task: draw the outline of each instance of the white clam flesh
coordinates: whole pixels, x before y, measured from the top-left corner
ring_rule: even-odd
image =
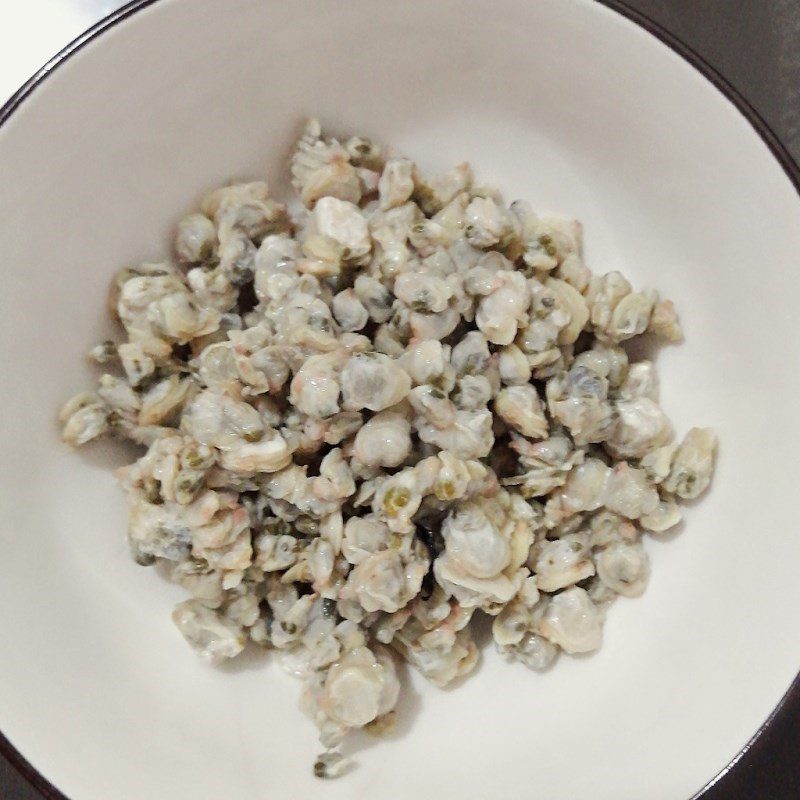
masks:
[[[91,348],[90,358],[104,368],[95,390],[73,396],[58,414],[64,442],[77,447],[106,436],[130,441],[140,448],[137,459],[117,472],[129,508],[128,545],[137,564],[158,566],[185,596],[172,615],[178,631],[203,660],[216,664],[257,648],[274,650],[277,662],[302,680],[301,706],[317,726],[323,749],[312,770],[321,779],[343,774],[349,761],[338,748],[353,729],[386,732],[393,723],[401,692],[394,659],[401,658],[435,686],[447,686],[473,672],[479,659],[474,620],[488,614],[495,646],[506,660],[546,671],[561,657],[593,651],[601,645],[605,615],[617,596],[638,597],[646,590],[651,568],[646,539],[681,527],[681,500],[695,500],[710,485],[718,446],[713,430],[694,427],[680,440],[661,406],[655,361],[636,358],[642,341],[682,339],[676,308],[653,290],[634,287],[620,272],[592,273],[579,222],[536,213],[524,199],[508,204],[499,190],[476,183],[467,162],[428,176],[412,160],[362,136],[335,138],[313,118],[304,127],[289,159],[292,198],[278,198],[261,178],[216,188],[177,223],[172,249],[163,260],[122,268],[112,282],[110,306],[121,336]]]

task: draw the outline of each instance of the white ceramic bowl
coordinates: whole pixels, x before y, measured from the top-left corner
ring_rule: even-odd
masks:
[[[406,800],[540,797],[549,800],[672,800],[689,797],[723,768],[771,713],[800,666],[800,591],[795,478],[798,444],[797,255],[800,251],[800,204],[788,158],[694,67],[630,19],[593,0],[382,2],[371,0],[164,0],[135,3],[6,108],[0,131],[0,203],[2,412],[0,554],[0,727],[26,758],[72,800],[225,798]],[[658,355],[664,406],[681,430],[694,423],[717,428],[722,451],[712,492],[692,509],[682,534],[651,546],[653,579],[642,600],[618,603],[609,615],[604,646],[593,658],[567,659],[543,676],[506,664],[488,649],[478,673],[455,691],[436,691],[413,676],[402,706],[399,736],[362,747],[356,770],[336,783],[315,782],[308,766],[317,749],[315,729],[296,709],[299,686],[267,659],[215,671],[198,662],[170,623],[170,608],[182,593],[130,561],[124,540],[125,508],[108,467],[124,458],[112,445],[76,456],[59,444],[54,417],[60,402],[92,381],[82,353],[111,330],[104,311],[108,280],[120,265],[164,256],[172,223],[207,189],[231,178],[268,176],[275,186],[285,184],[284,158],[304,116],[313,111],[333,130],[359,132],[392,142],[430,169],[468,158],[482,175],[538,207],[577,216],[585,223],[588,259],[595,272],[619,268],[637,284],[655,285],[677,301],[688,341]]]

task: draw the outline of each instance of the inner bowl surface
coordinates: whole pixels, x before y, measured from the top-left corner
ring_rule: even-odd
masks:
[[[63,64],[18,107],[0,129],[0,248],[5,266],[0,312],[3,412],[0,502],[0,727],[27,758],[73,800],[228,798],[419,798],[435,790],[440,798],[545,797],[551,800],[662,800],[691,796],[735,755],[777,704],[800,664],[800,642],[785,626],[800,613],[800,540],[792,525],[793,468],[797,450],[798,340],[795,329],[800,198],[769,149],[737,109],[688,63],[632,22],[593,0],[388,2],[159,0],[103,33]],[[75,456],[59,443],[54,417],[61,402],[93,380],[82,353],[112,331],[104,309],[112,272],[124,264],[165,257],[172,225],[209,188],[231,179],[268,177],[276,192],[286,187],[285,157],[305,115],[314,113],[335,133],[359,132],[392,144],[430,170],[470,159],[479,176],[538,208],[577,217],[585,224],[588,264],[597,273],[619,268],[636,286],[653,285],[676,302],[684,324],[686,345],[658,352],[663,405],[681,433],[694,424],[715,427],[722,445],[713,490],[692,509],[681,535],[648,543],[654,573],[643,599],[618,602],[609,614],[603,649],[591,658],[565,659],[543,676],[503,663],[488,647],[477,675],[451,692],[429,688],[415,675],[405,680],[398,735],[387,741],[358,739],[356,771],[332,784],[311,777],[317,732],[296,708],[300,685],[266,657],[214,670],[199,663],[172,626],[169,610],[183,593],[130,561],[124,539],[126,511],[109,468],[126,457],[111,444]]]

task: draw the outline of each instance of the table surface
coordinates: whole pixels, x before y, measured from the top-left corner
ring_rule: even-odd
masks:
[[[705,58],[746,97],[778,135],[795,158],[800,161],[800,0],[628,0],[628,4],[655,20]],[[98,19],[123,4],[117,0],[28,0],[24,3],[0,0],[0,103],[56,51]],[[797,800],[800,796],[800,702],[785,705],[770,728],[725,776],[707,793],[707,800]],[[32,788],[0,757],[0,799],[5,800],[42,800],[42,796]]]

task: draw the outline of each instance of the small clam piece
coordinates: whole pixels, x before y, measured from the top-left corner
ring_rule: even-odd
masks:
[[[353,263],[358,263],[370,254],[371,246],[371,241],[366,220],[357,206],[350,202],[333,197],[321,197],[315,206],[313,215],[317,230],[320,234],[337,242],[343,249],[343,258]]]
[[[465,231],[466,237],[470,244],[479,248],[488,248],[506,242],[514,232],[513,219],[509,212],[496,203],[491,197],[474,197],[466,208],[465,215],[466,227]]]
[[[380,178],[380,173],[374,170],[362,167],[357,167],[356,171],[362,191],[362,203],[367,197],[377,195]]]
[[[467,294],[477,298],[487,296],[500,286],[500,280],[498,277],[498,267],[491,263],[485,263],[485,258],[481,258],[476,265],[469,269],[464,280],[464,289]],[[507,265],[504,269],[508,269]]]
[[[337,414],[340,410],[339,404],[340,384],[337,376],[329,358],[323,355],[319,355],[308,358],[292,380],[291,385],[290,402],[303,413],[311,417],[326,418]]]
[[[605,504],[608,509],[630,519],[636,519],[654,511],[658,505],[659,499],[658,492],[647,480],[646,474],[643,470],[631,467],[624,461],[615,465],[608,479],[605,496]]]
[[[511,203],[509,209],[512,214],[517,218],[519,225],[521,237],[526,240],[532,236],[536,230],[539,220],[530,203],[526,200],[518,199]]]
[[[301,248],[299,243],[285,234],[275,234],[264,238],[254,258],[254,287],[257,298],[261,301],[279,300],[283,298],[291,286],[295,285],[297,279],[296,262],[301,256]]]
[[[215,222],[221,235],[235,231],[244,235],[247,239],[259,241],[274,228],[276,221],[281,228],[285,221],[285,207],[269,198],[268,185],[264,180],[223,186],[208,193],[201,203],[201,211]]]
[[[123,415],[132,416],[141,409],[141,399],[127,382],[109,374],[104,374],[99,381],[98,395],[109,407]]]
[[[606,440],[613,429],[616,419],[616,413],[612,404],[608,399],[608,379],[597,373],[587,365],[576,361],[568,372],[555,374],[547,383],[546,392],[549,409],[554,418],[568,429],[574,440],[579,446]]]
[[[540,548],[534,564],[536,575],[536,585],[541,591],[552,592],[575,584],[595,574],[595,567],[589,555],[589,536],[583,533],[574,533],[553,541],[546,541]]]
[[[396,704],[399,694],[399,684],[391,657],[382,650],[376,650],[375,654],[365,646],[351,651],[329,668],[325,681],[323,703],[324,710],[333,720],[348,728],[361,727],[392,710]]]
[[[163,424],[176,414],[184,405],[192,389],[197,386],[192,379],[181,380],[178,375],[174,375],[156,384],[146,392],[142,398],[138,423],[143,426]]]
[[[213,222],[203,214],[191,214],[181,220],[178,226],[175,241],[175,252],[180,261],[187,264],[194,264],[204,261],[212,255],[217,239],[217,233]]]
[[[451,599],[447,599],[441,589],[436,587],[428,601],[418,597],[409,607],[410,616],[399,620],[400,628],[396,631],[392,644],[425,678],[437,686],[444,687],[473,670],[478,660],[478,650],[472,639],[469,624],[473,610],[461,607]]]
[[[466,209],[470,201],[470,195],[466,192],[461,192],[440,211],[433,216],[432,221],[436,223],[439,229],[439,237],[443,247],[451,248],[448,259],[454,268],[461,262],[461,248],[470,248],[470,251],[476,254],[480,252],[466,241],[463,235]],[[440,249],[434,253],[433,257],[438,260],[442,259],[444,251]]]
[[[383,163],[382,148],[376,143],[362,136],[352,136],[345,143],[345,148],[350,157],[352,163],[362,168],[367,168],[371,170],[380,170]]]
[[[633,400],[637,398],[645,398],[655,402],[658,400],[658,384],[654,366],[650,361],[645,360],[630,365],[626,375],[619,388],[619,396],[625,400]]]
[[[552,499],[558,500],[568,515],[585,511],[593,511],[601,507],[606,501],[609,483],[612,471],[608,466],[599,459],[589,458],[572,469],[560,494]]]
[[[515,203],[517,213],[521,218],[525,240],[524,260],[531,267],[538,270],[551,270],[571,257],[580,257],[582,246],[582,227],[577,221],[545,216],[537,218],[527,204]]]
[[[329,542],[321,538],[317,538],[309,545],[304,554],[307,560],[308,568],[313,578],[312,588],[318,592],[324,592],[331,579],[335,565],[333,548]]]
[[[323,436],[326,444],[335,445],[339,444],[345,439],[357,432],[363,423],[363,417],[359,412],[351,411],[347,411],[335,415],[327,419],[325,430]]]
[[[448,516],[442,528],[442,534],[445,540],[449,557],[458,565],[474,576],[480,578],[490,578],[502,572],[509,563],[511,554],[509,544],[477,504],[465,504],[454,514]]]
[[[467,463],[445,450],[441,450],[438,456],[441,466],[433,487],[434,494],[439,500],[450,502],[464,496],[470,483],[472,476]]]
[[[415,569],[409,569],[398,551],[392,548],[370,556],[358,563],[349,574],[342,596],[355,595],[365,612],[382,611],[390,613],[397,611],[418,594],[423,579],[427,571],[427,563],[418,562]]]
[[[588,287],[592,276],[591,272],[584,262],[581,256],[573,253],[566,256],[561,264],[554,272],[554,276],[566,282],[583,295]]]
[[[361,198],[361,188],[357,173],[353,165],[349,163],[350,155],[336,140],[326,140],[322,138],[319,122],[312,118],[307,124],[291,158],[292,183],[299,193],[301,199],[306,206],[312,207],[319,198],[329,196],[357,204]]]
[[[110,340],[106,340],[90,349],[87,355],[92,362],[99,364],[106,364],[115,362],[119,359],[119,355],[116,343]]]
[[[393,238],[389,238],[389,234],[381,241],[381,231],[373,232],[373,240],[376,244],[372,263],[375,270],[383,277],[390,279],[401,273],[408,268],[411,257],[411,253],[405,241],[399,241]]]
[[[341,776],[351,763],[350,759],[346,758],[339,751],[329,750],[319,755],[313,766],[313,772],[316,778],[331,779]]]
[[[677,504],[674,499],[668,497],[661,499],[655,509],[647,514],[642,515],[639,522],[643,528],[649,531],[658,533],[663,532],[672,528],[680,522],[682,518],[682,514]]]
[[[423,219],[416,222],[411,226],[408,237],[410,244],[422,258],[426,258],[435,254],[439,248],[444,247],[447,243],[446,234],[443,227],[433,220],[427,220]]]
[[[502,345],[511,344],[516,336],[518,328],[529,306],[530,296],[524,276],[518,272],[507,271],[498,274],[499,287],[481,299],[476,315],[476,324],[489,342]]]
[[[414,197],[420,207],[426,215],[431,215],[440,211],[459,194],[469,188],[472,182],[472,172],[469,164],[465,162],[444,173],[439,174],[428,180],[422,178],[415,167],[413,176],[415,186]]]
[[[247,283],[253,278],[257,248],[246,234],[235,228],[220,229],[220,239],[217,253],[219,261],[218,270],[231,286],[241,286]],[[199,294],[206,288],[195,282],[192,288]],[[193,270],[193,277],[197,278],[199,273]]]
[[[297,562],[298,554],[298,543],[297,539],[287,534],[280,535],[265,533],[256,538],[255,543],[256,556],[254,562],[259,568],[265,572],[285,570]]]
[[[372,508],[374,513],[389,526],[392,531],[403,533],[409,532],[413,528],[411,520],[418,509],[422,500],[422,495],[419,490],[417,476],[413,468],[407,468],[383,480],[377,488],[372,501]]]
[[[639,466],[644,470],[649,481],[655,484],[660,484],[667,478],[670,473],[673,458],[678,446],[676,442],[655,449],[647,453],[640,461]]]
[[[342,396],[344,408],[348,410],[359,410],[364,408],[374,411],[380,411],[395,405],[407,395],[411,387],[411,379],[396,361],[381,353],[365,353],[352,356],[344,366],[341,377]]]
[[[717,446],[717,437],[711,429],[703,428],[692,428],[686,435],[675,453],[669,475],[663,484],[665,490],[684,499],[695,499],[708,487],[713,472]]]
[[[495,440],[492,428],[492,413],[486,408],[475,410],[457,410],[450,426],[442,430],[433,425],[425,423],[419,424],[415,423],[419,437],[423,442],[435,445],[441,449],[450,451],[457,457],[463,459],[484,458],[490,453]]]
[[[541,439],[546,437],[548,432],[548,425],[542,401],[539,397],[534,386],[528,384],[524,385],[504,387],[497,395],[494,406],[495,411],[508,425],[517,430],[524,436],[531,439]]]
[[[627,597],[638,597],[644,592],[649,576],[649,560],[641,542],[615,542],[600,551],[595,557],[597,568],[597,573],[601,581],[613,591]]]
[[[488,378],[484,375],[465,375],[457,381],[453,397],[453,401],[458,409],[472,411],[478,411],[486,407],[493,395],[492,386]]]
[[[244,649],[246,639],[242,628],[214,610],[208,608],[196,600],[188,600],[178,604],[173,613],[173,620],[185,639],[198,653],[202,658],[213,665],[236,656]]]
[[[550,641],[535,633],[526,633],[513,649],[514,657],[530,669],[542,671],[548,668],[555,660],[558,654],[558,647]]]
[[[392,539],[392,535],[387,525],[375,517],[369,516],[362,517],[350,517],[344,526],[342,550],[343,554],[351,564],[357,565],[373,554],[389,548]]]
[[[581,364],[587,367],[590,371],[606,379],[610,388],[617,390],[623,399],[631,399],[637,396],[646,396],[655,401],[658,401],[658,385],[652,362],[642,361],[630,366],[628,355],[621,346],[607,345],[598,342],[589,350],[585,351],[576,357],[570,369],[572,369]],[[624,392],[622,388],[632,372],[631,381]]]
[[[626,296],[632,292],[631,284],[616,270],[601,276],[596,276],[591,279],[587,295],[587,299],[590,309],[590,317],[593,327],[599,332],[605,331],[611,323],[612,315],[618,303]]]
[[[290,376],[292,359],[287,349],[279,345],[274,346],[269,345],[250,353],[246,352],[238,352],[240,347],[233,346],[237,352],[234,358],[238,377],[245,385],[242,391],[244,395],[259,395],[267,392],[276,395],[281,393]],[[222,381],[222,387],[235,394],[235,387]],[[231,342],[235,342],[235,335],[239,331],[231,331],[229,335]],[[273,424],[278,424],[280,419],[279,415]]]
[[[335,556],[341,554],[344,534],[344,525],[342,512],[337,510],[323,517],[318,526],[320,537],[329,543]]]
[[[502,494],[497,500],[484,499],[457,504],[442,524],[442,535],[445,541],[445,551],[434,560],[434,574],[439,585],[454,596],[460,605],[468,608],[479,607],[491,614],[498,614],[504,605],[519,591],[529,572],[523,566],[533,538],[529,522],[511,517],[502,501],[509,498]]]
[[[354,290],[350,288],[338,293],[333,299],[332,310],[337,322],[343,331],[349,331],[353,332],[361,330],[369,320],[369,313],[357,296]]]
[[[612,313],[610,322],[604,332],[611,341],[618,342],[644,333],[648,326],[657,295],[653,292],[644,292],[642,293],[631,293],[622,298],[616,305]]]
[[[220,342],[205,347],[195,360],[198,376],[202,385],[207,388],[217,388],[221,391],[235,383],[239,377],[237,366],[237,359],[230,342]]]
[[[470,331],[453,347],[451,355],[451,363],[459,376],[468,375],[479,375],[485,372],[490,358],[490,354],[486,337],[480,331]]]
[[[524,582],[521,589],[511,602],[495,617],[492,627],[493,638],[502,651],[506,646],[518,644],[523,638],[531,625],[534,608],[539,600],[540,596],[535,577],[529,577]]]
[[[532,277],[527,283],[531,298],[528,324],[520,328],[517,344],[528,356],[532,366],[539,366],[544,363],[550,363],[555,359],[550,355],[554,349],[558,358],[557,344],[561,333],[572,322],[572,316],[561,300],[558,293]]]
[[[340,448],[334,448],[324,456],[320,465],[320,474],[314,481],[313,491],[320,499],[332,501],[341,500],[355,494],[356,486],[350,467],[344,458]]]
[[[357,296],[367,310],[371,319],[378,323],[386,323],[392,315],[392,304],[391,295],[381,282],[370,276],[361,274],[357,277],[354,284],[354,290]]]
[[[512,344],[505,347],[500,351],[499,366],[500,377],[503,383],[509,386],[524,385],[530,381],[532,370],[525,353],[516,345]]]
[[[194,338],[214,332],[218,329],[222,314],[215,308],[199,306],[185,284],[174,273],[156,274],[151,273],[128,279],[121,288],[117,304],[117,312],[131,339],[158,338],[183,344]]]
[[[678,317],[677,312],[672,302],[668,300],[658,302],[654,305],[647,330],[660,338],[672,343],[677,343],[683,340],[683,334]]]
[[[197,394],[185,408],[181,423],[182,430],[194,438],[198,443],[226,450],[236,448],[244,442],[257,442],[263,438],[265,431],[264,423],[256,409],[248,403],[238,401],[214,390],[204,390]]]
[[[456,308],[448,307],[444,311],[437,313],[420,312],[412,311],[409,316],[410,333],[417,339],[436,339],[441,340],[447,338],[457,328],[461,318]]]
[[[426,340],[409,345],[399,360],[402,367],[411,378],[415,385],[436,384],[448,389],[452,388],[454,378],[449,359],[450,349],[436,340]]]
[[[209,269],[204,266],[190,268],[186,275],[186,281],[198,306],[216,309],[221,313],[219,327],[202,338],[195,339],[192,344],[195,353],[202,342],[209,345],[213,341],[224,341],[226,332],[234,328],[241,327],[241,316],[231,313],[238,299],[238,287],[241,283],[234,284],[230,276],[224,272],[221,265]],[[243,271],[240,278],[246,282],[247,277]],[[249,265],[243,266],[249,270]]]
[[[583,462],[584,455],[582,450],[573,450],[570,440],[564,436],[553,436],[540,442],[532,443],[517,434],[511,433],[511,449],[519,453],[519,460],[523,473],[502,479],[504,485],[519,487],[522,497],[537,497],[545,495],[564,484],[574,464]]]
[[[380,200],[380,208],[384,211],[404,204],[411,196],[414,190],[413,172],[414,166],[408,159],[394,158],[387,161],[385,165],[378,184],[378,188]]]
[[[395,282],[394,290],[395,296],[414,311],[426,314],[440,313],[446,310],[452,294],[450,286],[442,279],[426,273],[406,272],[398,276]]]
[[[417,430],[430,427],[438,431],[443,431],[449,428],[454,424],[456,415],[456,408],[452,401],[446,396],[444,392],[430,385],[421,385],[411,390],[407,398],[417,416],[414,420],[414,425]],[[436,435],[431,431],[431,435]]]
[[[561,309],[569,315],[570,322],[559,332],[558,343],[564,345],[571,344],[575,342],[589,319],[589,310],[585,298],[574,287],[562,280],[550,277],[546,280],[545,285],[550,291],[554,293]]]
[[[62,426],[62,437],[65,442],[74,446],[80,446],[104,434],[108,429],[108,418],[110,411],[108,407],[98,396],[91,393],[81,393],[72,398],[62,409],[59,416]]]
[[[620,400],[615,405],[618,419],[607,441],[607,446],[615,456],[622,458],[641,458],[651,451],[664,445],[671,437],[672,429],[667,417],[656,403],[646,397],[638,397],[632,400]]]
[[[592,516],[590,523],[590,536],[589,543],[591,547],[603,547],[614,542],[624,541],[631,542],[638,540],[639,534],[634,524],[617,514],[609,511],[603,510]]]
[[[602,642],[602,629],[605,615],[592,601],[584,589],[574,586],[553,596],[548,602],[543,616],[538,626],[538,633],[570,654],[589,652],[598,649]]]
[[[384,411],[377,414],[365,423],[356,434],[353,452],[355,456],[362,464],[372,467],[380,466],[392,468],[401,465],[411,451],[411,426],[405,415],[392,411]]]

